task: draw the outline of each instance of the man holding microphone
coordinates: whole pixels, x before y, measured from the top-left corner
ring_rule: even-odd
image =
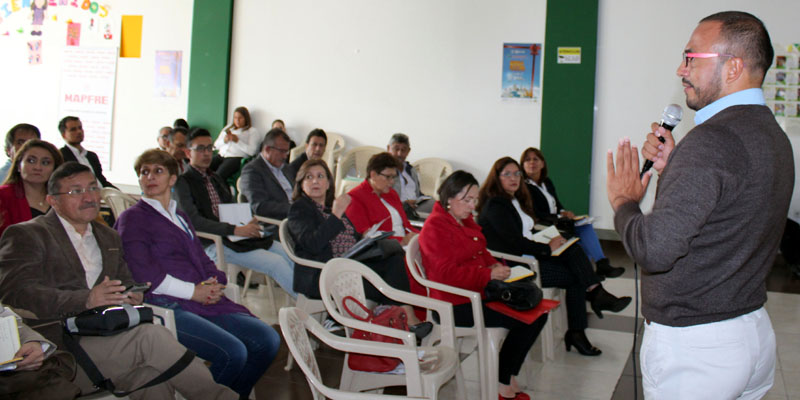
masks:
[[[641,354],[644,393],[647,399],[759,399],[772,387],[776,358],[775,336],[763,303],[767,302],[765,278],[773,264],[784,225],[793,188],[794,174],[792,150],[788,139],[765,104],[761,85],[774,55],[768,32],[759,19],[747,13],[728,11],[703,18],[690,37],[677,73],[683,83],[687,106],[696,111],[695,126],[677,146],[670,131],[654,124],[641,151],[644,157],[654,162],[653,169],[660,174],[653,211],[644,215],[639,207],[652,172],[640,178],[638,152],[627,138],[620,141],[615,164],[611,150],[607,156],[607,191],[615,216],[615,226],[629,254],[642,268],[642,312],[646,322]]]

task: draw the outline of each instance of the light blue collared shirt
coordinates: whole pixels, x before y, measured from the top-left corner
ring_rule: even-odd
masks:
[[[717,100],[697,111],[694,120],[696,125],[700,125],[712,117],[719,112],[731,106],[740,105],[766,105],[762,88],[752,88],[733,93]]]

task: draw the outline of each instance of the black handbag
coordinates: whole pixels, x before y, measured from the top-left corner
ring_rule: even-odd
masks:
[[[526,311],[534,308],[540,303],[543,298],[543,291],[529,278],[512,282],[507,282],[493,279],[489,281],[484,290],[487,301],[501,301],[513,309],[519,311]]]

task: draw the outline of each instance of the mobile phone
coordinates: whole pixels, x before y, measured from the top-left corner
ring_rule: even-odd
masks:
[[[126,294],[130,292],[143,292],[147,291],[150,287],[147,283],[134,283],[134,284],[127,287],[126,288],[122,293],[122,294]]]

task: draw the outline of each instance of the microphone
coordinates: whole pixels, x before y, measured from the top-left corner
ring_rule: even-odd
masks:
[[[681,120],[682,116],[682,106],[675,104],[671,104],[666,106],[662,113],[662,118],[659,126],[671,131],[676,127]],[[650,160],[646,160],[643,166],[640,174],[640,178],[655,164]],[[666,142],[665,141],[664,137],[658,137],[658,140],[662,143]]]

